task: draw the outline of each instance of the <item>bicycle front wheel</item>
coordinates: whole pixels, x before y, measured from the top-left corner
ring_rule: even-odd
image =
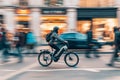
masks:
[[[75,67],[79,62],[79,58],[77,54],[73,52],[70,52],[66,54],[64,58],[65,63],[70,67]]]
[[[38,56],[38,60],[39,64],[43,66],[44,67],[45,67],[49,66],[52,62],[52,58],[49,51],[44,51],[40,52]]]

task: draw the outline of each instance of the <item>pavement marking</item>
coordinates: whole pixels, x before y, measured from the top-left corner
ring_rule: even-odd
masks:
[[[84,69],[82,70],[93,72],[100,72],[100,70],[96,69],[91,69],[87,68],[89,69]]]
[[[0,69],[0,71],[11,72],[15,71],[17,70],[7,69]]]
[[[94,72],[100,72],[102,70],[120,70],[120,68],[71,68],[57,69],[47,69],[49,68],[45,69],[40,69],[42,70],[38,69],[29,69],[37,66],[35,65],[37,64],[34,64],[28,67],[24,67],[26,68],[20,70],[19,71],[18,73],[18,70],[8,69],[1,69],[0,71],[17,71],[17,73],[16,74],[20,73],[18,74],[20,74],[21,71],[21,73],[26,71],[31,72],[29,71],[36,72],[48,72],[52,71],[50,72],[55,71],[68,71],[81,70],[89,71]],[[15,74],[15,73],[14,72],[14,74]]]
[[[62,71],[76,71],[80,70],[85,71],[98,72],[100,72],[100,70],[92,69],[84,68],[86,69],[79,68],[75,69],[77,68],[72,69],[74,68],[71,69],[71,68],[67,69],[55,69],[43,70],[28,70],[28,72],[49,72]]]
[[[2,70],[3,71],[11,71],[12,72],[13,71],[13,73],[7,74],[7,75],[2,77],[1,75],[0,78],[2,80],[7,80],[15,76],[24,72],[50,72],[63,71],[79,71],[77,70],[82,71],[86,71],[95,72],[99,72],[105,70],[103,71],[110,70],[120,70],[120,68],[72,68],[58,69],[51,69],[45,70],[47,69],[41,70],[36,70],[38,69],[33,70],[29,70],[32,68],[37,66],[37,64],[35,63],[33,64],[28,66],[22,69],[18,70]]]
[[[1,66],[4,65],[9,64],[16,63],[16,60],[12,60],[11,62],[11,60],[8,62],[4,62],[0,64]]]
[[[32,68],[37,66],[39,64],[35,63],[31,65],[27,65],[29,66],[23,68],[19,70],[15,70],[15,72],[8,74],[5,76],[3,76],[2,80],[6,80],[11,78],[26,71]]]
[[[63,71],[78,71],[79,70],[84,71],[97,72],[109,70],[120,70],[119,68],[68,68],[64,69],[55,69],[41,70],[28,70],[28,72],[50,72]]]
[[[120,70],[119,68],[67,68],[65,69],[54,69],[42,70],[28,70],[28,72],[48,72],[61,71],[75,71],[80,70],[85,71],[98,72],[102,71],[102,70],[106,71],[104,70]]]

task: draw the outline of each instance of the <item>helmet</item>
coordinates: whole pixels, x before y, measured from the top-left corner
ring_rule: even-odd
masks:
[[[55,27],[54,26],[53,31],[58,33],[59,27]]]
[[[59,27],[56,26],[52,29],[55,31],[59,30]]]

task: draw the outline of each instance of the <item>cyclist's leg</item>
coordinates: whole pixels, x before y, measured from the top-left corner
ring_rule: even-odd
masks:
[[[53,61],[57,62],[58,61],[60,57],[64,52],[67,48],[67,46],[65,45],[63,46],[62,46],[56,54],[55,58],[57,58]]]
[[[56,45],[57,44],[49,44],[50,47],[56,50],[53,52],[53,56],[56,54],[59,49]]]
[[[67,48],[67,46],[66,45],[62,45],[59,49],[59,50],[56,55],[57,58],[59,59],[59,58],[64,52]]]
[[[53,55],[54,57],[54,61],[57,62],[58,61],[60,57],[63,53],[68,47],[64,44],[55,44],[54,47],[55,51]]]
[[[57,45],[54,45],[55,52],[54,50],[53,56],[55,57],[57,53],[60,49]]]

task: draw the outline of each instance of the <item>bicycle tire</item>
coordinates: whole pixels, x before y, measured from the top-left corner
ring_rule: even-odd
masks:
[[[50,54],[50,51],[44,50],[45,51],[41,51],[38,56],[38,61],[41,66],[45,67],[49,66],[52,62],[52,58]],[[49,61],[50,60],[47,64],[47,61],[46,64],[42,62],[45,61],[45,58],[48,58],[48,57],[43,57],[46,55],[48,55],[49,56]],[[42,55],[43,55],[44,56],[42,56]],[[41,60],[42,59],[44,60]]]
[[[73,67],[77,66],[79,62],[79,58],[77,54],[73,52],[69,52],[67,53],[66,53],[64,57],[64,62],[68,65],[66,66]],[[71,60],[74,59],[70,57],[72,57],[75,56],[76,60],[77,61],[73,64],[70,64],[67,59],[68,57],[70,61],[71,58]],[[71,55],[72,55],[74,56],[70,56]]]

